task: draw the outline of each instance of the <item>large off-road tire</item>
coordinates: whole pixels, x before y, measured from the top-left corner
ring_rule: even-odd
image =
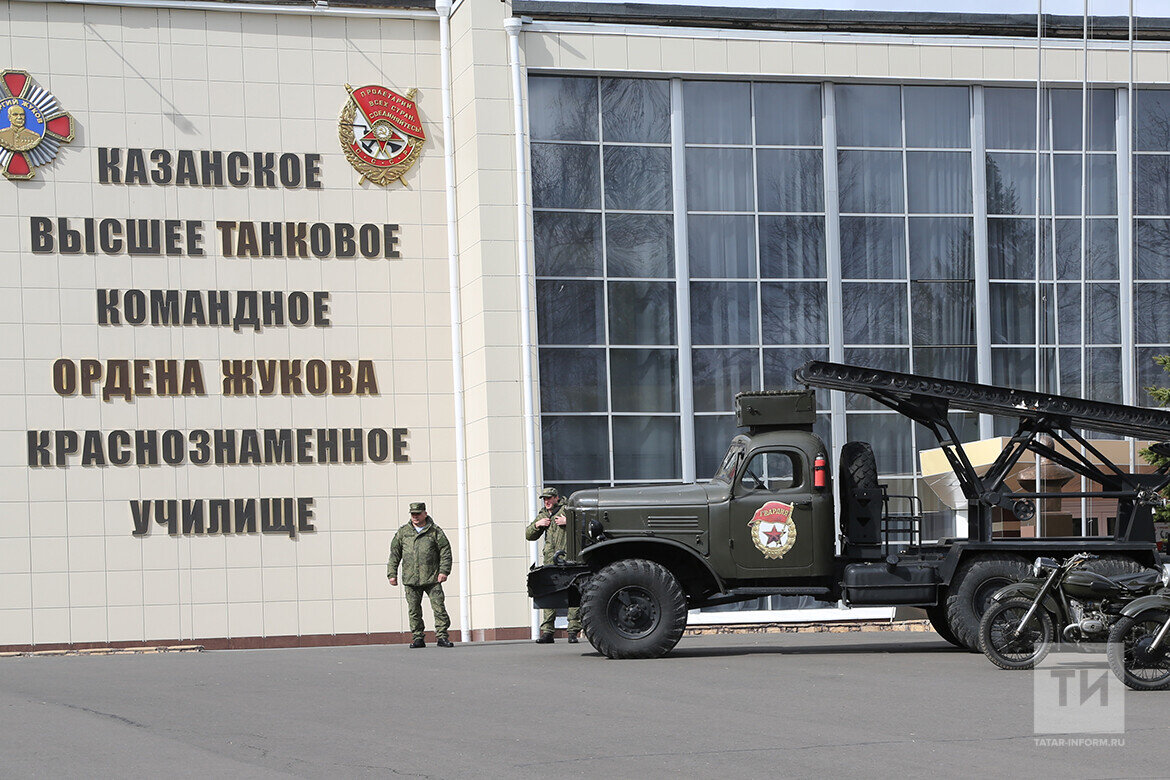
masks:
[[[931,625],[940,638],[957,647],[967,649],[958,639],[955,635],[950,626],[947,618],[945,605],[926,608],[926,612]]]
[[[1023,579],[1028,573],[1028,567],[1022,558],[1008,555],[984,555],[969,560],[960,566],[951,582],[947,597],[947,622],[956,638],[972,652],[979,652],[978,641],[980,621],[989,604],[991,596],[1003,586]]]
[[[1108,577],[1124,574],[1143,572],[1147,568],[1130,558],[1120,556],[1111,555],[1100,557],[1086,562],[1082,565],[1083,569]]]
[[[1017,629],[1024,617],[1032,607],[1033,600],[1022,597],[1016,597],[992,604],[982,616],[979,629],[979,647],[991,662],[1002,669],[1013,670],[1031,669],[1050,652],[1055,642],[1055,630],[1053,618],[1047,610],[1038,607],[1022,630],[1017,633]]]
[[[1163,646],[1153,653],[1149,652],[1149,646],[1159,630],[1170,617],[1165,610],[1147,610],[1133,617],[1121,617],[1108,633],[1107,657],[1112,671],[1129,688],[1143,691],[1170,689],[1170,639],[1163,641]]]
[[[840,459],[840,474],[850,489],[872,489],[878,487],[878,474],[875,457],[871,446],[868,442],[852,441],[846,443],[842,448]]]
[[[592,576],[582,592],[582,627],[587,638],[600,653],[614,659],[653,658],[662,656],[671,650],[681,638],[687,623],[687,608],[685,595],[678,581],[670,571],[660,564],[645,559],[627,559],[609,564]]]

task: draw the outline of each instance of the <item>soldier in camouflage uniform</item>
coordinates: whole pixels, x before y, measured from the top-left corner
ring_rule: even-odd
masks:
[[[549,487],[543,490],[540,495],[544,505],[533,522],[527,526],[525,536],[528,541],[535,541],[543,534],[545,539],[543,550],[543,563],[547,565],[553,563],[555,554],[566,548],[567,539],[565,507],[556,488]],[[555,610],[546,609],[542,611],[542,619],[539,638],[535,642],[542,644],[552,643],[554,639]],[[568,610],[568,643],[577,643],[581,625],[579,608],[571,606]]]
[[[422,597],[424,593],[429,596],[434,615],[437,645],[446,648],[454,647],[448,638],[450,619],[445,609],[442,583],[446,581],[452,569],[452,555],[450,543],[444,533],[427,514],[425,503],[416,501],[410,505],[411,520],[397,531],[391,543],[387,571],[390,586],[397,586],[399,563],[402,568],[402,580],[408,606],[410,627],[413,635],[412,648],[425,648]]]

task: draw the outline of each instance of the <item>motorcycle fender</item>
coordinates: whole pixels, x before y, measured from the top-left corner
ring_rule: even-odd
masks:
[[[1170,594],[1160,593],[1159,594],[1149,595],[1138,598],[1130,602],[1121,610],[1121,614],[1126,617],[1135,617],[1139,614],[1148,610],[1165,610],[1170,611]]]
[[[1028,582],[1017,582],[1005,586],[993,594],[991,598],[996,602],[1002,602],[1012,598],[1021,597],[1034,601],[1041,588],[1039,584]],[[1054,598],[1050,594],[1044,598],[1042,605],[1051,614],[1060,614],[1058,606]]]

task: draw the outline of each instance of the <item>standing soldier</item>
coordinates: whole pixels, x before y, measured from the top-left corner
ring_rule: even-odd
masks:
[[[528,541],[535,541],[543,534],[545,538],[543,549],[543,563],[547,565],[553,563],[555,554],[565,549],[567,540],[565,507],[556,488],[548,487],[543,490],[540,495],[544,505],[533,522],[527,526],[525,536]],[[546,609],[542,611],[542,618],[540,634],[536,642],[540,644],[554,643],[554,634],[555,610]],[[568,612],[568,643],[577,643],[581,625],[579,607],[569,607]]]
[[[444,533],[427,514],[425,502],[410,503],[410,521],[399,529],[392,540],[387,568],[387,576],[392,587],[398,584],[398,566],[402,565],[402,579],[408,606],[410,627],[413,635],[412,648],[425,648],[422,597],[425,592],[429,596],[434,615],[436,639],[439,647],[450,648],[454,646],[448,639],[450,619],[444,605],[443,582],[447,580],[452,568],[452,555],[450,543]]]

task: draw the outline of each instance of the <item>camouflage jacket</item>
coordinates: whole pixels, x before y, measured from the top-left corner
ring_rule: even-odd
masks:
[[[390,545],[390,553],[387,566],[387,577],[395,577],[401,562],[401,585],[421,586],[436,583],[439,574],[450,575],[452,568],[452,555],[451,546],[444,532],[433,522],[433,518],[428,518],[429,523],[418,533],[409,521],[397,531]]]
[[[543,534],[545,539],[542,559],[544,564],[552,564],[556,552],[564,550],[567,544],[567,526],[558,525],[554,519],[558,516],[565,517],[565,507],[563,502],[559,502],[550,510],[542,508],[532,523],[527,526],[525,536],[528,541],[536,541]],[[550,518],[550,525],[546,528],[539,528],[535,524],[543,518]]]

